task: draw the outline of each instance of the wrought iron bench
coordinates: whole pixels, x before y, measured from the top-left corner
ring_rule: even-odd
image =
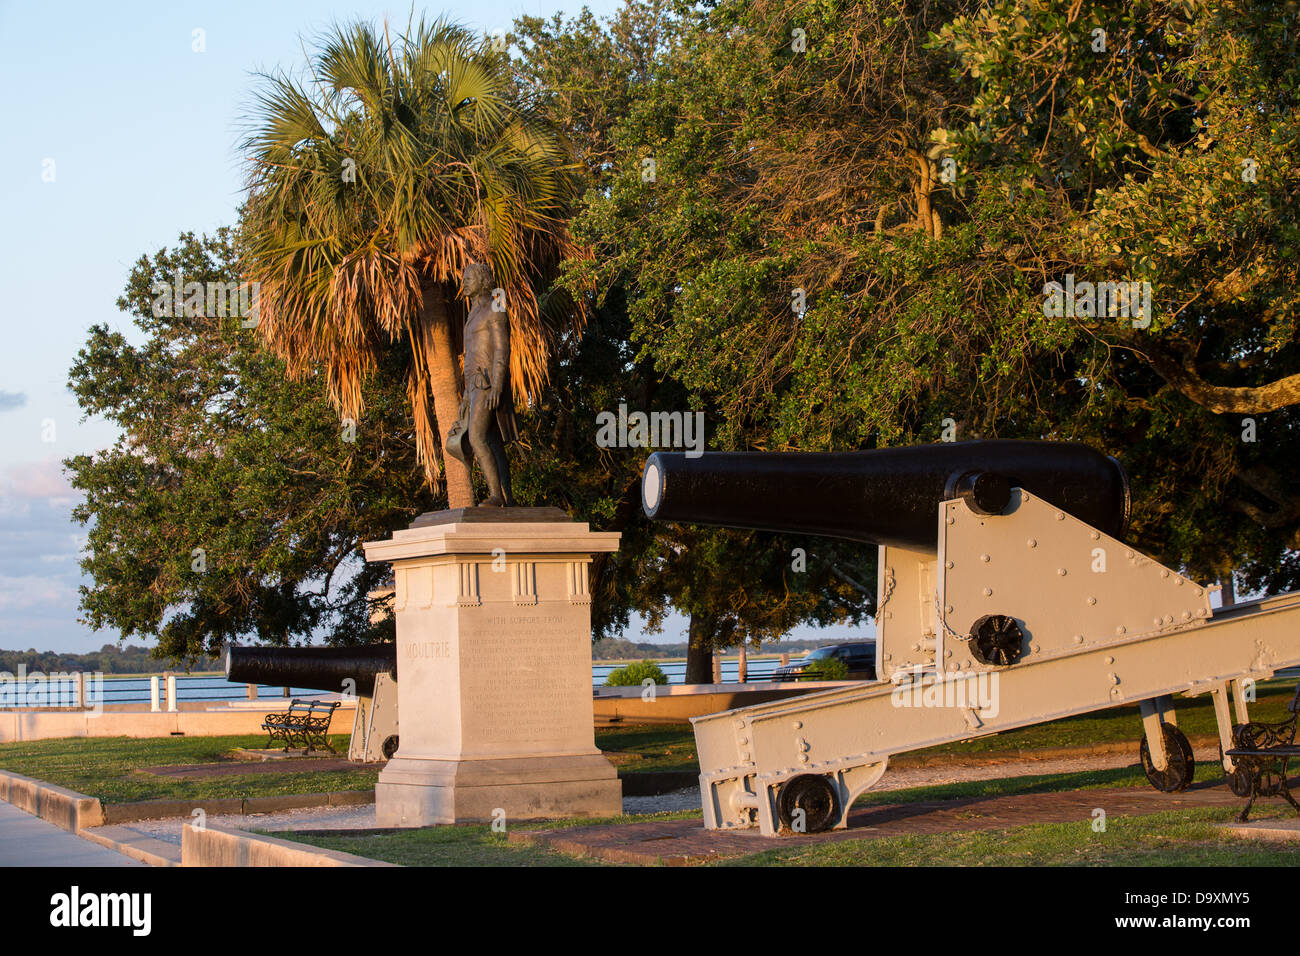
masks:
[[[310,753],[314,747],[319,746],[336,753],[328,740],[327,735],[334,710],[340,705],[338,701],[330,702],[294,699],[287,712],[267,714],[261,728],[269,733],[268,748],[278,739],[285,741],[285,752],[295,746],[304,746],[306,753]]]
[[[1250,798],[1237,818],[1241,822],[1245,822],[1256,798],[1282,795],[1300,814],[1300,805],[1292,795],[1287,782],[1287,765],[1289,760],[1300,756],[1300,748],[1295,742],[1300,705],[1300,685],[1297,685],[1296,692],[1288,706],[1290,718],[1279,722],[1250,722],[1233,727],[1233,747],[1226,754],[1234,759],[1235,769],[1229,777],[1230,788],[1238,795]]]

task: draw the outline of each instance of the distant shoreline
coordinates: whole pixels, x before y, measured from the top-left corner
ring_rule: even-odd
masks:
[[[105,679],[136,679],[165,676],[169,674],[192,677],[224,677],[224,671],[215,660],[202,669],[187,671],[179,667],[144,670],[112,670],[113,655],[105,651],[80,654],[48,651],[0,651],[0,672],[15,674],[23,664],[28,675],[42,674],[102,673]],[[679,663],[688,660],[683,644],[669,644],[660,652],[651,647],[622,646],[617,648],[618,657],[597,657],[598,642],[593,642],[592,666],[622,665],[651,659],[663,663]],[[777,659],[784,653],[796,657],[829,643],[842,643],[835,641],[804,641],[760,651],[749,649],[747,659],[752,662]],[[739,657],[738,647],[729,647],[717,653],[720,659],[733,661]],[[103,669],[105,655],[109,657],[109,669]],[[132,649],[131,657],[138,655],[141,650]]]

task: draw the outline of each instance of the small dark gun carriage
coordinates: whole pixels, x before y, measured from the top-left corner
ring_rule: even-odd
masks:
[[[227,645],[223,657],[227,679],[233,682],[311,689],[338,693],[357,700],[348,758],[369,763],[391,757],[398,747],[396,684],[397,657],[395,644],[382,643],[347,647],[280,647]],[[325,731],[339,702],[292,701],[288,712],[268,715],[262,727],[275,739],[312,749],[316,745],[332,750],[319,725],[323,718]]]

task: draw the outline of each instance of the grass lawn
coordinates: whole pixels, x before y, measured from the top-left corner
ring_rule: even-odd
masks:
[[[595,732],[596,745],[603,751],[640,755],[641,759],[628,761],[616,760],[620,772],[687,771],[698,773],[698,760],[693,731],[690,725],[663,725],[645,724],[620,726],[611,728],[597,728]]]
[[[726,865],[879,865],[933,863],[973,865],[1012,862],[1034,865],[1218,865],[1248,853],[1252,865],[1300,864],[1300,850],[1273,844],[1256,845],[1217,834],[1212,824],[1232,819],[1233,808],[1216,808],[1132,818],[1111,818],[1106,834],[1093,834],[1089,822],[1025,826],[995,833],[913,836],[802,847],[778,847]],[[144,766],[224,762],[234,747],[260,747],[263,736],[127,739],[81,738],[0,745],[0,766],[116,802],[163,798],[186,799],[283,794],[373,787],[378,769],[231,776],[200,781],[180,781],[132,772]],[[602,865],[545,849],[512,844],[485,825],[469,825],[383,835],[310,837],[277,833],[285,838],[405,865],[472,866]],[[1137,767],[958,783],[863,795],[858,805],[1097,788],[1147,785]],[[695,765],[689,728],[647,726],[601,730],[597,736],[602,748],[646,755],[623,769],[689,769]],[[1122,739],[1134,732],[1135,716],[1121,713],[1088,718]],[[630,817],[517,824],[530,829],[566,828],[599,823],[632,822]],[[1198,766],[1196,780],[1219,780],[1217,764]],[[1284,816],[1282,808],[1261,804],[1254,813],[1257,817]],[[1256,709],[1262,715],[1283,706],[1284,693]],[[699,818],[694,810],[656,816],[661,819]],[[999,737],[1002,741],[1027,734],[1020,731]],[[334,737],[336,748],[347,741]]]
[[[1091,820],[1058,824],[1039,824],[988,832],[916,835],[780,848],[716,864],[724,866],[970,866],[997,865],[1026,866],[1232,866],[1295,866],[1300,864],[1300,845],[1248,840],[1223,834],[1215,825],[1231,821],[1237,812],[1230,808],[1204,808],[1130,817],[1110,817],[1104,832],[1093,832]],[[1280,809],[1260,810],[1259,819],[1283,815]]]
[[[883,839],[797,846],[775,844],[772,850],[711,864],[722,866],[876,866],[916,865],[1143,866],[1300,865],[1300,846],[1243,839],[1222,834],[1215,825],[1235,819],[1236,806],[1175,811],[1139,816],[1110,816],[1105,833],[1094,833],[1091,820],[1062,824],[1037,824],[986,832],[888,837]],[[509,844],[486,825],[460,825],[416,831],[358,836],[304,836],[287,831],[274,836],[408,866],[528,866],[613,865],[601,861],[571,857],[553,850]],[[1149,785],[1136,767],[949,784],[864,795],[854,806],[893,803]],[[700,818],[698,810],[642,816],[518,823],[518,828],[528,830],[565,829],[592,825]],[[1252,812],[1252,819],[1291,819],[1294,813],[1285,804],[1261,801]],[[1218,780],[1217,765],[1197,767],[1196,779]]]
[[[1300,866],[1300,846],[1239,838],[1222,834],[1216,826],[1234,819],[1235,808],[1205,808],[1127,817],[1111,816],[1104,832],[1094,832],[1090,820],[1058,824],[1037,824],[983,832],[917,835],[794,846],[776,840],[772,849],[707,865],[722,866],[974,866],[997,865],[1052,866]],[[398,833],[351,836],[309,836],[279,831],[273,836],[407,866],[572,866],[615,865],[598,860],[572,857],[554,850],[511,844],[487,825],[461,825]],[[602,823],[645,822],[649,817],[519,823],[523,829],[560,829]],[[1252,819],[1291,818],[1290,809],[1260,803]],[[656,814],[653,819],[698,819],[694,812]],[[1032,783],[1014,789],[1024,793],[1033,789]]]
[[[337,771],[242,774],[199,780],[180,780],[136,772],[140,768],[155,766],[228,762],[233,749],[265,747],[266,735],[147,738],[69,738],[0,744],[0,769],[16,772],[102,799],[106,804],[158,799],[191,799],[264,796],[346,790],[374,789],[378,767]],[[330,743],[345,755],[348,735],[331,735]]]
[[[315,846],[408,866],[615,866],[605,861],[574,857],[546,848],[508,843],[505,833],[494,833],[489,824],[462,824],[383,834],[361,835],[305,835],[291,831],[274,832],[269,835]],[[512,826],[518,830],[566,829],[594,825],[700,818],[698,810],[649,815],[520,822]]]
[[[474,866],[501,867],[557,866],[596,866],[599,862],[576,858],[549,849],[508,843],[505,834],[492,832],[489,825],[456,825],[396,833],[365,836],[327,836],[303,835],[292,832],[274,832],[269,835],[314,846],[406,866],[434,866],[451,867]]]

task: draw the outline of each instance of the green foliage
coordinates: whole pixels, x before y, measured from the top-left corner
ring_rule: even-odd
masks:
[[[1297,155],[1300,142],[1295,16],[1265,3],[1074,3],[1069,0],[874,4],[724,0],[680,17],[631,92],[625,114],[602,130],[604,173],[575,221],[575,231],[598,251],[571,274],[625,289],[638,358],[683,386],[693,407],[709,408],[718,447],[811,450],[861,448],[935,441],[951,422],[959,439],[1001,437],[1080,440],[1120,457],[1134,480],[1133,544],[1204,580],[1237,571],[1249,586],[1300,587],[1300,486],[1289,463],[1300,396]],[[1149,281],[1154,315],[1148,328],[1110,316],[1051,316],[1044,313],[1045,286],[1071,273],[1081,281]],[[806,50],[794,49],[792,27],[805,31]],[[1098,29],[1107,30],[1105,51],[1093,49]],[[1249,417],[1259,437],[1244,441]]]
[[[1223,576],[1236,566],[1249,587],[1287,588],[1300,581],[1294,555],[1300,523],[1300,500],[1288,449],[1295,436],[1300,357],[1296,336],[1300,289],[1296,251],[1300,217],[1293,199],[1300,177],[1293,160],[1300,138],[1295,12],[1253,2],[1101,3],[1082,8],[1054,0],[989,5],[938,30],[932,47],[947,51],[958,71],[976,84],[967,122],[934,134],[975,177],[1004,184],[1034,202],[1015,216],[1026,241],[1004,252],[1017,269],[1046,283],[1073,271],[1078,277],[1149,280],[1155,314],[1148,329],[1106,316],[1069,319],[1068,358],[1093,353],[1097,361],[1080,379],[1089,385],[1086,405],[1067,395],[1052,414],[1063,422],[1076,410],[1075,434],[1120,453],[1135,480],[1134,536],[1144,547],[1203,576]],[[1106,50],[1097,50],[1098,30],[1105,29]]]
[[[668,677],[656,662],[648,660],[644,660],[625,665],[610,672],[604,683],[605,686],[638,686],[648,679],[657,684],[669,684]]]
[[[834,681],[847,680],[849,673],[848,665],[844,660],[834,657],[826,657],[814,660],[807,665],[800,674],[800,679],[808,681]]]
[[[528,53],[512,66],[517,90],[497,103],[493,93],[453,123],[444,107],[460,104],[455,83],[496,83],[502,63],[441,26],[419,29],[401,53],[444,41],[476,69],[443,80],[406,76],[407,60],[364,77],[344,67],[381,40],[360,28],[338,33],[326,47],[322,74],[366,109],[345,115],[283,77],[268,78],[261,117],[286,116],[253,131],[246,145],[265,162],[243,232],[254,254],[238,255],[229,236],[193,241],[138,263],[123,303],[149,341],[139,349],[106,329],[95,329],[70,378],[84,410],[114,419],[128,436],[114,450],[68,462],[87,498],[77,517],[93,525],[84,566],[96,583],[82,592],[87,623],[158,637],[161,655],[198,655],[237,635],[282,643],[318,635],[345,641],[365,639],[370,633],[365,595],[384,569],[360,564],[359,542],[383,537],[414,515],[442,505],[420,482],[420,462],[403,387],[420,376],[404,339],[380,349],[405,301],[385,277],[347,252],[363,231],[389,252],[451,223],[466,166],[439,167],[443,191],[410,179],[430,157],[467,156],[511,128],[488,115],[534,102],[573,137],[593,190],[609,178],[610,132],[658,72],[691,17],[657,3],[636,3],[600,27],[586,13],[568,24],[522,18],[514,37]],[[521,421],[522,443],[512,451],[515,493],[521,504],[557,504],[601,530],[621,531],[620,550],[592,562],[594,636],[618,634],[638,611],[657,629],[673,609],[691,617],[690,650],[698,670],[710,647],[779,636],[798,623],[856,620],[871,607],[872,590],[852,582],[874,581],[874,549],[767,535],[651,525],[640,512],[639,481],[645,449],[598,447],[595,417],[622,404],[648,411],[713,410],[637,354],[624,283],[614,282],[592,313],[584,336],[561,332],[544,355],[548,384]],[[292,353],[295,377],[236,323],[150,314],[151,284],[181,269],[187,279],[234,278],[255,260],[263,270],[292,248],[292,268],[263,276],[261,318],[278,350]],[[380,330],[360,344],[328,338],[325,324],[276,324],[276,275],[295,276],[308,312],[326,310],[328,269],[310,267],[315,260],[350,262],[353,317]],[[532,159],[510,174],[510,149],[470,162],[475,175],[523,184]],[[364,410],[352,445],[340,443],[329,400]],[[576,296],[584,288],[583,257],[575,257],[568,288]],[[346,158],[358,159],[355,185],[334,174]],[[424,264],[439,277],[456,263],[440,253]],[[563,307],[564,289],[543,293],[540,310]],[[397,110],[392,137],[378,135],[385,110]],[[392,102],[371,96],[373,85],[391,85]],[[358,213],[362,186],[375,210]],[[791,559],[797,547],[807,552],[798,571]],[[291,155],[312,162],[274,166]],[[193,570],[199,547],[207,569]],[[560,199],[559,185],[539,192]]]
[[[679,648],[675,649],[646,642],[634,642],[619,638],[606,638],[592,641],[592,660],[627,660],[648,652],[653,653],[657,652],[670,656],[679,656],[683,651]]]
[[[73,486],[86,494],[73,515],[89,529],[81,567],[95,582],[80,589],[84,622],[95,628],[115,627],[124,636],[158,637],[157,656],[179,660],[207,658],[227,639],[251,637],[280,645],[318,635],[342,643],[391,637],[392,625],[372,629],[367,591],[384,582],[385,567],[361,563],[360,541],[380,539],[435,505],[419,474],[399,376],[379,380],[366,390],[367,414],[351,435],[341,427],[318,378],[289,382],[283,364],[258,346],[253,332],[235,318],[154,314],[155,283],[228,281],[240,275],[232,234],[223,229],[211,238],[183,234],[176,248],[141,258],[133,268],[118,307],[132,316],[144,342],[138,345],[105,325],[94,326],[70,373],[70,386],[86,414],[103,415],[123,432],[112,448],[66,460]]]
[[[263,75],[242,147],[250,166],[245,225],[248,276],[261,284],[262,333],[294,374],[319,364],[335,404],[344,416],[357,419],[365,407],[362,384],[393,351],[406,353],[407,383],[420,460],[432,485],[442,444],[434,432],[434,412],[444,441],[457,413],[458,394],[456,285],[469,261],[489,263],[510,315],[510,381],[517,404],[527,404],[542,389],[551,335],[578,325],[572,301],[560,294],[538,301],[560,259],[576,253],[566,223],[578,187],[575,169],[562,138],[512,85],[505,55],[462,26],[419,19],[401,33],[360,20],[325,32],[304,75]],[[472,497],[459,465],[450,466],[459,480],[452,497]]]
[[[874,549],[818,539],[651,524],[640,514],[639,477],[646,450],[598,447],[594,418],[605,410],[704,411],[709,448],[830,450],[933,442],[952,424],[958,436],[1081,440],[1120,457],[1134,480],[1133,544],[1201,579],[1238,572],[1244,584],[1273,589],[1300,586],[1300,490],[1291,459],[1300,389],[1297,169],[1300,123],[1294,12],[1255,2],[1074,3],[1067,0],[862,4],[825,0],[725,0],[705,5],[633,0],[607,20],[520,17],[511,36],[523,55],[482,60],[513,86],[500,103],[535,105],[575,148],[586,195],[572,228],[595,254],[570,256],[561,288],[538,287],[540,314],[599,288],[585,337],[563,329],[536,355],[549,382],[521,421],[524,444],[513,453],[519,502],[556,505],[622,536],[619,551],[593,562],[593,625],[597,637],[618,634],[638,611],[657,629],[674,610],[689,616],[692,663],[701,667],[708,649],[774,638],[798,624],[857,620],[873,611]],[[160,638],[161,653],[193,656],[241,633],[284,643],[317,633],[358,640],[368,627],[357,546],[439,503],[422,484],[404,387],[414,367],[408,344],[392,344],[392,312],[366,342],[323,349],[369,363],[357,444],[340,444],[325,386],[338,397],[339,373],[305,363],[298,382],[231,324],[150,315],[150,283],[181,268],[196,279],[238,276],[238,255],[224,235],[140,260],[123,301],[148,341],[142,347],[97,326],[70,377],[84,409],[122,425],[124,440],[104,454],[70,460],[90,536],[86,622]],[[310,140],[318,163],[260,194],[258,248],[288,255],[295,229],[314,228],[320,240],[301,260],[339,261],[364,232],[389,254],[443,216],[411,156],[463,155],[466,144],[505,134],[493,97],[423,141],[397,113],[446,118],[454,83],[418,91],[404,79],[336,76],[338,89],[360,96],[379,82],[393,130],[349,115],[303,139],[287,128],[261,142],[267,154]],[[1154,314],[1147,328],[1110,317],[1045,315],[1043,287],[1065,277],[1150,281]],[[379,190],[383,215],[359,215],[335,168],[361,154],[356,185]],[[353,291],[376,307],[406,301],[351,257]],[[310,215],[278,216],[276,201],[309,198]],[[323,303],[323,272],[302,287]],[[286,104],[313,93],[280,83]],[[450,196],[469,187],[444,169]],[[191,568],[201,546],[209,571]]]
[[[655,631],[674,610],[690,618],[688,671],[707,682],[708,650],[779,637],[797,624],[857,620],[871,609],[874,590],[852,582],[875,581],[874,548],[767,534],[651,524],[640,512],[640,477],[647,450],[596,447],[595,418],[625,402],[632,411],[703,411],[709,448],[726,441],[712,392],[696,391],[635,340],[635,310],[644,299],[643,278],[627,267],[634,255],[611,237],[599,246],[606,261],[569,260],[566,283],[575,294],[599,278],[604,295],[581,342],[563,342],[547,395],[540,405],[528,466],[531,476],[515,483],[541,500],[559,500],[601,528],[623,533],[618,552],[593,563],[594,625],[597,635],[611,634],[625,626],[632,611],[641,612]],[[630,176],[639,181],[642,155],[624,157],[618,141],[626,115],[644,110],[676,68],[675,51],[696,16],[679,5],[654,1],[628,3],[605,22],[585,12],[572,20],[520,18],[512,38],[525,53],[515,64],[518,82],[570,136],[585,167],[589,208]],[[726,347],[732,333],[727,330],[709,351]],[[792,557],[797,547],[806,553],[798,571]]]

